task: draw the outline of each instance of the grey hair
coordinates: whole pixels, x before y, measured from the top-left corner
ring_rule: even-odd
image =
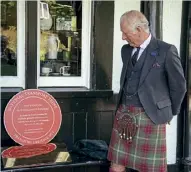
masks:
[[[132,11],[129,11],[123,14],[120,19],[120,22],[125,21],[127,22],[129,28],[132,29],[133,33],[137,27],[142,27],[140,28],[144,29],[145,32],[150,33],[149,28],[149,23],[145,16],[141,12],[134,10],[130,10]]]

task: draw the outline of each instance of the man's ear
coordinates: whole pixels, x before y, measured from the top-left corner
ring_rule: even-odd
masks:
[[[137,26],[136,30],[139,32],[143,31],[141,30],[143,29],[139,26]]]

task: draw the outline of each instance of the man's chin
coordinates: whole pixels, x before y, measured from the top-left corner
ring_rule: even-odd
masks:
[[[136,47],[135,44],[130,43],[128,44],[132,47]]]

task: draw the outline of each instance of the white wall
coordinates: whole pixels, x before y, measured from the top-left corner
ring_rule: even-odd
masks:
[[[126,42],[122,40],[122,35],[120,29],[120,18],[123,13],[130,10],[140,10],[140,1],[138,0],[115,0],[114,19],[114,38],[113,43],[114,41],[113,48],[113,69],[112,84],[112,88],[115,93],[119,91],[120,85],[120,77],[122,65],[121,56],[121,48]]]
[[[114,92],[114,93],[118,93],[120,86],[120,77],[122,65],[121,56],[121,49],[122,45],[126,43],[123,39],[122,41],[119,20],[120,22],[120,16],[125,12],[131,10],[140,10],[140,1],[138,0],[133,1],[131,0],[124,1],[120,0],[115,0],[114,22],[114,28],[113,61],[113,69],[112,88]],[[173,44],[177,47],[179,52],[180,43],[181,25],[182,1],[178,0],[177,1],[171,0],[164,0],[163,3],[163,40],[169,43]],[[172,164],[176,163],[176,154],[177,132],[177,117],[174,117],[171,123],[171,125],[167,125],[167,160],[168,164]]]
[[[178,0],[180,1],[165,0],[164,2],[163,0],[163,40],[166,42],[173,44],[177,47],[177,48],[180,53],[180,41],[181,27],[182,7],[182,1]],[[177,117],[174,117],[172,121],[170,127],[168,124],[167,127],[167,160],[168,164],[171,164],[176,163],[176,155],[177,135]]]

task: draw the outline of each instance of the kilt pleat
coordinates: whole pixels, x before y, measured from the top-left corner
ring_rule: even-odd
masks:
[[[120,114],[121,113],[117,113],[115,117],[111,137],[108,153],[108,160],[114,163],[122,165],[139,171],[140,172],[166,172],[167,170],[166,153],[166,124],[158,125],[154,124],[146,114],[145,112],[141,112],[141,113],[135,115],[136,120],[139,127],[135,136],[132,143],[131,144],[127,143],[127,141],[120,139],[118,134],[119,134],[115,126],[116,126],[116,118],[118,118]]]

